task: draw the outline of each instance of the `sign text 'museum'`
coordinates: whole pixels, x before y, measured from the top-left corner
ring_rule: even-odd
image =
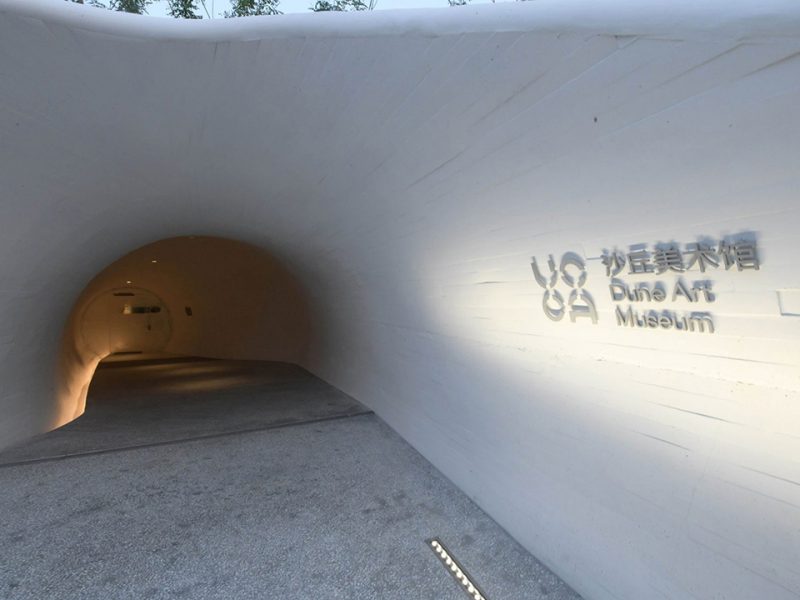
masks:
[[[674,244],[660,245],[650,248],[643,244],[632,246],[628,252],[604,250],[600,259],[605,267],[610,298],[613,303],[617,326],[652,329],[674,329],[679,331],[715,333],[715,326],[711,314],[703,309],[716,301],[712,280],[704,279],[690,282],[685,280],[693,271],[704,276],[716,270],[760,270],[760,264],[755,241],[743,240],[732,241],[724,240],[713,246],[699,242],[686,245],[683,249]],[[568,315],[572,323],[583,317],[595,324],[599,321],[594,299],[585,288],[588,277],[585,260],[575,252],[566,252],[558,263],[551,254],[548,258],[547,269],[541,269],[535,257],[530,261],[535,281],[545,290],[541,305],[546,316],[553,321],[560,321]],[[679,315],[672,307],[665,309],[658,305],[665,302],[684,304],[691,311]],[[661,279],[654,281],[625,281],[622,276],[631,276],[637,279],[646,276],[663,278],[670,275],[674,276],[672,281]]]

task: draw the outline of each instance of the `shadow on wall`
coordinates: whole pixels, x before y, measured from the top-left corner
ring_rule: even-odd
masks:
[[[54,429],[83,414],[89,385],[98,363],[110,354],[160,352],[215,358],[300,362],[306,350],[310,333],[308,304],[301,286],[277,261],[258,248],[244,243],[214,237],[191,236],[162,240],[137,249],[111,264],[90,281],[77,300],[66,323],[59,354]]]

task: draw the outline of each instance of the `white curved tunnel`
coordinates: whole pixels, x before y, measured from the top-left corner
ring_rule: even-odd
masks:
[[[96,355],[70,345],[72,307],[91,300],[86,285],[100,293],[128,284],[91,281],[116,259],[158,241],[195,235],[230,239],[266,256],[288,293],[235,307],[261,323],[245,338],[232,329],[220,339],[186,340],[208,356],[294,360],[370,407],[547,565],[588,598],[798,598],[800,587],[800,268],[796,258],[800,145],[800,8],[793,2],[622,3],[538,2],[436,11],[294,16],[194,23],[150,19],[28,0],[3,0],[0,4],[0,266],[0,311],[0,446],[51,428],[77,416]],[[303,298],[290,324],[268,311]],[[125,279],[162,297],[141,275]],[[174,320],[188,304],[175,297]]]
[[[204,236],[185,236],[151,243],[128,254],[102,270],[81,293],[69,316],[61,343],[57,376],[58,391],[56,425],[66,422],[83,413],[89,383],[99,361],[112,354],[165,352],[176,355],[300,362],[308,345],[309,321],[305,296],[298,283],[273,259],[257,248],[234,241]]]

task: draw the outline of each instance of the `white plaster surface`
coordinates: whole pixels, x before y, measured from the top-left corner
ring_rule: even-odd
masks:
[[[794,2],[611,2],[543,1],[452,10],[342,15],[303,15],[195,24],[119,15],[64,3],[0,0],[0,311],[0,445],[54,426],[62,409],[55,400],[59,339],[72,305],[93,275],[129,251],[159,239],[194,234],[233,238],[264,249],[281,261],[308,291],[314,322],[311,345],[301,364],[371,408],[562,578],[589,599],[784,599],[800,597],[800,318],[789,309],[800,284],[798,253],[800,134],[800,5]],[[757,239],[760,271],[712,271],[714,335],[617,327],[600,251],[632,244],[713,240],[741,234]],[[569,251],[585,258],[600,322],[553,323],[541,311],[542,290],[533,279],[529,260]]]

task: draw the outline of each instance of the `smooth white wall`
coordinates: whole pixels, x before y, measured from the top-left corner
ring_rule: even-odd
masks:
[[[7,228],[1,240],[0,439],[8,443],[51,424],[57,340],[71,303],[91,277],[116,257],[157,238],[198,233],[234,238],[270,251],[309,289],[316,324],[305,366],[372,408],[542,560],[588,598],[796,598],[800,592],[800,320],[790,305],[800,285],[797,253],[800,72],[800,8],[794,2],[649,3],[546,1],[453,10],[342,15],[307,15],[208,23],[183,23],[110,14],[85,7],[6,0],[0,3],[0,217]],[[615,325],[599,253],[615,246],[718,239],[743,232],[756,237],[762,263],[760,271],[713,272],[715,335],[621,329]],[[600,313],[599,324],[550,322],[541,311],[542,290],[532,278],[530,256],[582,254]]]

